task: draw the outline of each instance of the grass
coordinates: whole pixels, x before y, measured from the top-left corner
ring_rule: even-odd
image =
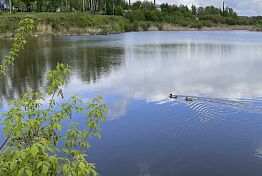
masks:
[[[133,21],[123,17],[119,16],[112,16],[93,14],[87,12],[83,13],[78,12],[62,13],[53,13],[49,12],[39,13],[15,13],[13,14],[0,12],[0,36],[5,36],[5,34],[12,33],[18,26],[19,21],[28,15],[32,16],[39,24],[35,30],[36,33],[41,34],[71,35],[74,34],[101,34],[118,33],[131,31],[135,31],[160,30],[193,30],[191,29],[200,30],[207,29],[207,28],[215,30],[220,28],[225,29],[246,29],[247,26],[228,25],[222,24],[217,24],[211,21],[207,20],[200,21],[196,21],[181,19],[177,18],[173,23],[167,23],[159,21],[158,22],[150,21],[141,21],[137,20]],[[262,27],[257,25],[255,30],[260,31],[262,30]],[[253,27],[249,25],[251,28]]]
[[[17,13],[13,14],[5,13],[0,14],[0,33],[6,33],[15,30],[18,26],[19,21],[27,15],[32,16],[39,24],[51,26],[52,30],[52,33],[58,33],[62,31],[66,31],[74,29],[80,30],[79,29],[85,30],[90,29],[90,31],[94,31],[94,33],[96,29],[99,33],[114,33],[121,32],[125,31],[125,27],[128,22],[128,20],[122,17],[114,16],[96,15],[88,13],[78,13],[72,12],[74,13]]]

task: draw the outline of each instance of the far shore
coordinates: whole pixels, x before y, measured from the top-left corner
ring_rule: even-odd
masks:
[[[98,35],[117,34],[126,32],[147,31],[210,31],[235,30],[258,31],[262,31],[262,20],[260,26],[259,20],[255,21],[248,19],[239,17],[239,18],[224,17],[220,15],[219,17],[209,16],[212,19],[205,19],[208,17],[201,19],[197,19],[192,17],[189,19],[182,15],[180,18],[176,19],[177,15],[169,16],[175,18],[165,19],[164,15],[162,20],[154,20],[154,18],[140,20],[134,13],[132,17],[126,16],[118,16],[94,14],[86,12],[84,13],[77,12],[65,13],[56,13],[46,12],[44,13],[17,13],[13,14],[3,13],[0,17],[1,24],[0,27],[0,38],[8,37],[12,37],[15,31],[18,27],[19,22],[28,15],[32,17],[36,23],[34,35],[35,37],[40,36],[52,35],[53,36],[82,35]]]
[[[33,33],[33,37],[46,36],[66,36],[87,35],[103,35],[116,34],[128,32],[132,32],[153,31],[232,31],[236,30],[255,31],[259,31],[254,28],[254,26],[236,26],[238,25],[230,26],[222,26],[204,27],[200,29],[187,27],[168,25],[170,24],[166,24],[162,26],[162,29],[157,28],[159,27],[154,26],[150,26],[147,30],[143,30],[142,28],[138,28],[137,30],[131,31],[116,31],[109,33],[110,32],[104,33],[100,31],[102,30],[98,29],[87,29],[75,28],[67,30],[65,30],[57,32],[52,32],[52,29],[48,26],[43,28],[47,28],[48,29],[38,28],[36,32]],[[0,38],[8,38],[13,37],[15,33],[9,32],[5,33],[0,33]]]

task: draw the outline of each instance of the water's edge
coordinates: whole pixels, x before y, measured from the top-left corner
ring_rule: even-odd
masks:
[[[121,31],[123,30],[107,32],[106,33],[102,32],[102,29],[98,28],[92,28],[84,29],[75,27],[75,28],[68,30],[62,30],[54,32],[51,26],[49,25],[41,24],[37,27],[37,31],[33,33],[34,38],[35,37],[42,36],[69,36],[90,35],[101,35],[120,34],[130,32],[154,31],[236,31],[240,30],[247,31],[251,31],[262,32],[254,27],[255,26],[241,26],[237,25],[231,26],[225,26],[225,25],[209,27],[204,27],[200,29],[196,28],[187,27],[177,26],[166,24],[162,26],[162,29],[158,28],[157,26],[151,25],[148,29],[144,30],[140,28],[136,30],[128,31]],[[4,33],[0,33],[0,38],[9,38],[14,36],[16,32],[9,32],[11,31]]]

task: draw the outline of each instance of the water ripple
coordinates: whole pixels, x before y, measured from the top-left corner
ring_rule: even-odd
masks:
[[[205,123],[211,120],[216,119],[216,122],[223,121],[225,115],[234,114],[241,112],[255,113],[256,114],[262,115],[262,106],[258,106],[260,104],[262,105],[262,100],[260,99],[255,100],[251,99],[236,100],[232,100],[223,98],[211,98],[194,96],[178,95],[177,94],[177,98],[172,98],[173,100],[184,104],[192,110],[197,113],[197,117],[199,117],[201,122]],[[191,97],[189,98],[193,101],[186,101],[186,97]]]

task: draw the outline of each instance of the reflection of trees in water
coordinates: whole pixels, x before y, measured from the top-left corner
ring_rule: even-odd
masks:
[[[155,51],[154,54],[158,54],[161,58],[165,59],[168,57],[181,57],[181,59],[185,59],[186,58],[201,60],[200,55],[202,58],[211,57],[226,57],[233,53],[234,52],[236,48],[235,46],[231,44],[221,43],[211,43],[213,44],[205,43],[177,43],[175,44],[171,44],[151,45],[144,45],[138,48],[137,49],[138,52],[145,52],[146,50],[150,53],[153,49]],[[205,62],[211,61],[213,60],[205,60]]]
[[[87,45],[87,41],[80,43],[77,41],[72,42],[68,41],[61,41],[53,40],[52,37],[47,37],[43,38],[38,38],[32,39],[23,52],[21,53],[21,57],[15,61],[15,65],[11,68],[6,76],[0,78],[0,97],[4,100],[14,98],[16,97],[30,88],[34,90],[42,90],[46,83],[44,78],[46,74],[50,69],[54,69],[59,61],[60,62],[72,66],[72,71],[84,81],[88,82],[95,82],[103,76],[109,74],[109,72],[118,68],[121,64],[122,60],[121,61],[122,50],[118,48],[91,47]],[[4,40],[4,42],[1,41],[0,52],[1,59],[8,50],[7,47],[11,46],[11,42]]]
[[[116,69],[120,66],[122,61],[121,56],[124,52],[120,49],[116,48],[105,48],[101,47],[83,48],[79,47],[81,48],[75,48],[68,51],[67,50],[67,54],[70,58],[67,60],[71,61],[68,64],[78,68],[74,70],[80,77],[83,81],[90,82],[95,82],[103,76],[108,74],[111,70],[115,70]],[[65,56],[61,58],[66,58],[66,56]]]

